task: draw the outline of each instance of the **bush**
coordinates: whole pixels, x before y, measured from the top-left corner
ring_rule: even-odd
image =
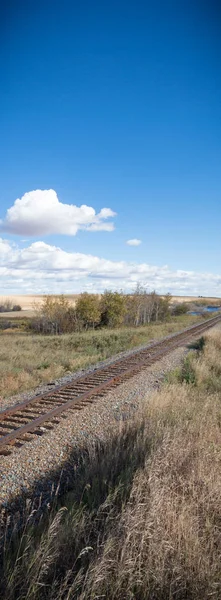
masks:
[[[188,384],[196,384],[196,373],[194,367],[194,366],[191,355],[189,355],[185,360],[181,369],[178,380],[182,383],[182,382],[186,382]]]
[[[6,299],[3,304],[5,308],[5,312],[9,312],[12,311],[12,307],[13,305],[11,300],[10,299]]]
[[[6,300],[1,299],[0,309],[0,313],[16,311],[21,311],[22,309],[20,305],[13,305],[12,301],[10,299],[6,299]]]
[[[172,308],[172,314],[176,316],[177,316],[188,313],[189,307],[188,303],[183,302],[178,304]]]
[[[4,302],[3,300],[0,306],[0,312],[2,313],[7,312],[11,312],[12,310],[12,302],[9,300],[5,300]]]
[[[105,326],[111,327],[115,327],[120,326],[123,322],[124,317],[126,310],[125,299],[124,295],[117,292],[105,291],[102,296],[101,301],[101,324]]]
[[[199,339],[195,340],[194,341],[190,343],[188,347],[191,349],[196,350],[200,352],[202,351],[205,345],[205,337],[203,336],[202,335]]]
[[[58,334],[70,332],[70,333],[76,330],[76,311],[70,304],[66,298],[63,295],[59,297],[47,296],[43,300],[41,307],[37,308],[35,318],[30,323],[30,327],[39,333],[50,334]]]
[[[14,305],[12,309],[12,311],[17,312],[17,311],[21,311],[22,309],[20,305]]]
[[[86,292],[81,294],[77,300],[76,305],[76,314],[77,318],[83,325],[86,329],[90,327],[94,329],[96,325],[100,323],[101,316],[100,297],[96,294],[90,294]]]

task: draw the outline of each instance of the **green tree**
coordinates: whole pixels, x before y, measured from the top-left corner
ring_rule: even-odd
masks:
[[[125,298],[122,293],[109,291],[107,290],[101,295],[101,324],[105,326],[112,327],[116,327],[122,324],[126,310]]]
[[[77,319],[82,322],[83,325],[86,329],[90,327],[94,327],[100,322],[101,316],[101,312],[100,299],[98,295],[85,292],[81,294],[77,300],[76,305],[76,311]]]

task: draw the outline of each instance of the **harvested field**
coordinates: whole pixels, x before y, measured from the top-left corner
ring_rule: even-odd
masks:
[[[35,294],[31,295],[19,295],[1,296],[1,300],[5,300],[9,298],[12,302],[14,304],[19,304],[22,308],[22,310],[31,311],[33,310],[33,305],[37,305],[41,304],[45,297],[45,294],[33,295]],[[74,294],[64,294],[65,297],[69,302],[74,304],[76,299],[78,295]]]
[[[192,296],[172,296],[171,299],[171,301],[175,303],[192,302],[201,302],[211,304],[220,304],[221,302],[221,298],[219,297],[210,297]]]
[[[21,305],[22,311],[17,312],[17,311],[1,313],[0,317],[8,318],[23,317],[32,317],[35,313],[36,308],[39,308],[45,298],[46,295],[10,295],[10,297],[6,296],[1,296],[1,302],[4,303],[4,301],[8,299],[11,300],[13,305]],[[71,305],[75,305],[76,300],[79,295],[71,294],[64,294],[65,298],[69,301]]]

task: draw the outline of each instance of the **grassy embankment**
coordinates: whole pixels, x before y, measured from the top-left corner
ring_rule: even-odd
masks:
[[[33,388],[42,383],[46,383],[62,376],[69,372],[84,368],[119,352],[147,343],[152,339],[165,336],[189,326],[195,322],[199,321],[199,317],[185,315],[177,317],[173,317],[170,322],[153,324],[137,328],[123,328],[112,330],[106,329],[81,333],[65,334],[61,336],[48,336],[0,332],[0,397],[6,397]]]
[[[86,447],[73,473],[72,490],[61,499],[60,504],[49,518],[34,530],[27,525],[19,541],[5,546],[0,589],[2,600],[76,600],[180,600],[219,599],[221,595],[220,561],[221,543],[221,331],[207,333],[207,341],[200,353],[189,355],[182,369],[172,374],[161,390],[152,397],[133,421],[122,424],[118,432],[110,431],[106,442]]]

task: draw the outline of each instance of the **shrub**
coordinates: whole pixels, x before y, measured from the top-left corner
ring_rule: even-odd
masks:
[[[10,312],[12,309],[12,305],[13,307],[12,301],[10,299],[6,299],[3,304],[5,308],[5,312]]]
[[[86,329],[90,327],[94,328],[100,322],[101,316],[101,312],[100,299],[98,295],[85,292],[81,294],[77,300],[76,305],[76,315],[78,320],[82,322],[83,325]]]
[[[178,378],[180,382],[185,382],[188,384],[196,384],[196,374],[191,354],[189,354],[185,360],[184,362]]]
[[[9,299],[3,299],[2,297],[0,307],[0,311],[1,313],[6,312],[11,312],[13,309],[13,304],[11,300]]]
[[[59,297],[46,296],[43,301],[41,307],[37,308],[35,318],[31,321],[30,326],[31,328],[40,333],[51,334],[57,334],[71,332],[76,329],[76,311],[70,304],[66,298],[63,295]]]
[[[172,314],[176,316],[177,316],[188,313],[189,307],[188,303],[183,302],[178,304],[172,308]]]
[[[14,305],[12,309],[12,311],[17,312],[17,311],[21,311],[22,309],[20,305]]]
[[[121,294],[117,292],[108,291],[108,290],[103,293],[101,300],[101,324],[110,327],[116,327],[122,324],[123,320],[126,310],[125,301],[125,297]]]
[[[194,341],[190,343],[188,347],[191,349],[196,350],[200,352],[202,351],[205,345],[205,337],[203,336],[202,335],[199,339],[195,340]]]

